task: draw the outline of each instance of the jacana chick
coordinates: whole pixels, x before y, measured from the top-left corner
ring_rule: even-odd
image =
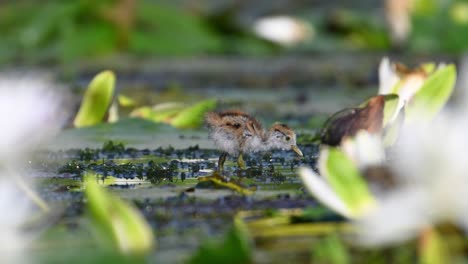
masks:
[[[224,171],[224,163],[228,155],[237,156],[237,162],[239,167],[245,169],[245,164],[243,160],[243,154],[247,153],[262,152],[275,149],[292,150],[302,158],[303,154],[296,144],[296,134],[291,128],[284,124],[276,123],[268,130],[264,130],[258,120],[246,113],[239,111],[226,111],[224,112],[211,112],[206,114],[205,121],[210,131],[210,136],[214,141],[215,145],[223,152],[219,157],[218,166],[218,171]]]

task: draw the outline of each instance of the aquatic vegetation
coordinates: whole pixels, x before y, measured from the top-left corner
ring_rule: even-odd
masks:
[[[93,224],[98,235],[98,239],[103,241],[102,246],[128,256],[142,257],[148,254],[155,246],[156,242],[154,238],[152,229],[141,214],[132,206],[126,202],[102,189],[97,182],[98,178],[94,174],[90,174],[85,177],[85,193],[87,200],[87,208]]]
[[[454,65],[440,65],[436,67],[434,63],[423,64],[417,68],[412,70],[401,64],[391,64],[388,58],[383,58],[379,67],[379,77],[380,81],[379,94],[395,94],[399,96],[398,108],[391,120],[394,120],[403,107],[409,121],[413,121],[416,119],[430,120],[439,112],[446,103],[451,95],[455,86],[456,74],[456,70]]]
[[[79,110],[75,118],[73,123],[75,127],[82,127],[95,125],[102,122],[108,110],[111,105],[114,94],[115,86],[115,74],[110,71],[103,71],[95,76],[89,85],[84,96]]]
[[[162,105],[158,105],[154,107],[149,107],[145,106],[134,109],[130,116],[137,117],[153,121],[158,123],[161,122],[169,124],[177,128],[185,129],[190,128],[198,128],[202,126],[205,113],[206,113],[215,109],[217,105],[217,100],[213,99],[207,99],[190,106],[185,106],[180,103],[167,103]]]
[[[309,168],[303,167],[299,169],[299,174],[306,187],[320,201],[342,215],[351,218],[355,218],[364,215],[376,206],[376,201],[368,186],[367,182],[363,176],[364,169],[368,167],[381,164],[385,158],[379,136],[369,134],[362,129],[354,139],[347,139],[341,148],[331,147],[321,148],[318,164],[318,168],[322,177]]]
[[[233,263],[231,264],[240,263],[253,263],[253,258],[252,245],[253,243],[243,222],[235,219],[233,227],[226,233],[221,243],[217,242],[207,241],[203,244],[200,247],[190,259],[188,263],[192,264],[213,263]]]
[[[243,195],[251,195],[255,192],[256,188],[257,187],[247,187],[242,184],[238,181],[226,178],[214,171],[213,175],[198,177],[198,180],[201,182],[209,181],[214,183],[217,186],[219,186],[227,188],[235,191]]]

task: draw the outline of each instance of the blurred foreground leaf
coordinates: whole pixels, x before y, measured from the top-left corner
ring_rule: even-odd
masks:
[[[351,263],[351,257],[344,243],[338,233],[331,233],[322,238],[319,243],[314,243],[312,250],[312,263],[321,263],[338,264],[342,264]]]
[[[426,80],[424,84],[409,103],[407,106],[407,113],[409,121],[413,121],[417,120],[428,121],[432,119],[444,106],[446,104],[452,93],[455,85],[456,77],[456,69],[454,65],[448,65],[440,68]]]
[[[188,262],[190,264],[223,263],[227,264],[252,263],[252,247],[250,239],[244,225],[240,222],[236,222],[234,226],[230,229],[220,243],[216,243],[213,241],[207,241],[199,248]]]
[[[148,253],[153,249],[155,242],[152,230],[144,218],[137,209],[122,200],[118,197],[113,195],[102,189],[96,181],[96,176],[91,174],[85,177],[85,193],[87,200],[87,208],[92,222],[100,238],[102,238],[105,247],[109,247],[125,255],[138,256],[143,256]]]
[[[74,125],[76,127],[81,127],[94,125],[99,123],[103,120],[108,109],[111,103],[114,92],[115,86],[115,74],[111,71],[103,71],[94,77],[87,89],[82,101],[80,108],[76,117],[75,116]]]
[[[424,231],[423,232],[420,247],[420,264],[433,264],[454,263],[449,259],[451,259],[449,253],[447,249],[446,241],[444,241],[444,236],[442,235],[433,228],[429,228]]]
[[[366,182],[356,165],[349,159],[347,155],[337,148],[330,147],[324,150],[321,154],[323,159],[320,166],[322,166],[321,170],[322,174],[326,177],[331,187],[346,205],[350,210],[353,216],[357,216],[361,215],[374,206],[375,206],[375,202],[374,198],[370,192]]]

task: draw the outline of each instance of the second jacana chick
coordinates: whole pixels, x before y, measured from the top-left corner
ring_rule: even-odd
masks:
[[[237,162],[240,168],[245,168],[243,157],[244,153],[262,152],[275,149],[292,150],[300,156],[304,156],[296,144],[296,135],[294,131],[286,125],[277,123],[272,126],[269,130],[264,130],[259,122],[253,117],[246,113],[239,111],[226,111],[224,112],[209,112],[205,117],[205,121],[210,131],[210,137],[214,140],[215,144],[223,153],[219,156],[218,171],[223,171],[226,158],[229,155],[238,157]]]

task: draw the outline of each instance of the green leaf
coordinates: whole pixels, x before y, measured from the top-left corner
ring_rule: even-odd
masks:
[[[248,236],[246,228],[238,223],[235,224],[227,233],[221,243],[217,243],[214,241],[208,241],[202,244],[202,245],[195,253],[188,262],[189,264],[222,263],[229,264],[248,263],[252,263],[252,252],[251,241]]]
[[[217,102],[215,99],[209,99],[196,104],[181,111],[175,118],[171,120],[171,125],[178,128],[196,128],[200,127],[203,123],[203,119],[206,112],[214,110],[216,108]]]
[[[449,252],[446,239],[444,239],[444,235],[440,234],[436,229],[432,228],[427,228],[429,229],[424,230],[422,234],[422,238],[420,248],[420,264],[434,264],[453,263],[454,259],[451,259],[452,252]]]
[[[314,243],[312,250],[312,259],[311,263],[319,263],[342,264],[351,263],[351,256],[345,244],[342,240],[338,233],[331,233],[322,238],[318,243]]]
[[[82,101],[80,108],[76,117],[75,116],[74,125],[76,127],[81,127],[94,125],[100,123],[104,118],[107,111],[111,104],[114,92],[115,86],[115,74],[111,71],[103,71],[94,77],[87,89]]]
[[[394,120],[396,113],[399,109],[398,110],[399,100],[399,96],[395,94],[387,94],[389,95],[385,95],[384,100],[385,100],[384,109],[384,114],[383,125],[384,127],[388,125],[389,123],[390,122]]]
[[[130,97],[121,94],[119,95],[118,96],[118,102],[120,106],[127,107],[131,107],[136,105],[136,103],[134,99]]]
[[[398,138],[399,132],[403,124],[404,124],[405,114],[404,108],[402,109],[401,109],[397,115],[397,116],[393,122],[389,124],[384,128],[383,139],[383,145],[386,147],[392,146],[396,141]]]
[[[125,255],[130,255],[141,256],[150,252],[153,248],[155,244],[153,233],[151,228],[139,211],[129,204],[125,202],[118,197],[107,192],[97,184],[98,176],[89,173],[85,178],[85,194],[87,201],[87,209],[93,225],[99,236],[102,240],[103,246],[117,251]]]
[[[441,110],[448,100],[452,93],[455,85],[456,77],[456,69],[453,64],[441,68],[431,75],[409,103],[407,107],[407,115],[409,121],[429,121]]]
[[[130,114],[130,116],[150,120],[157,123],[163,122],[167,123],[178,114],[184,109],[184,105],[179,103],[165,103],[163,104],[157,105],[153,107],[145,106],[134,109]]]
[[[322,175],[326,177],[331,187],[351,211],[352,216],[360,216],[375,205],[375,201],[374,198],[370,192],[366,182],[356,165],[348,157],[344,152],[337,148],[329,147],[331,148],[326,148],[322,151],[320,165]]]

